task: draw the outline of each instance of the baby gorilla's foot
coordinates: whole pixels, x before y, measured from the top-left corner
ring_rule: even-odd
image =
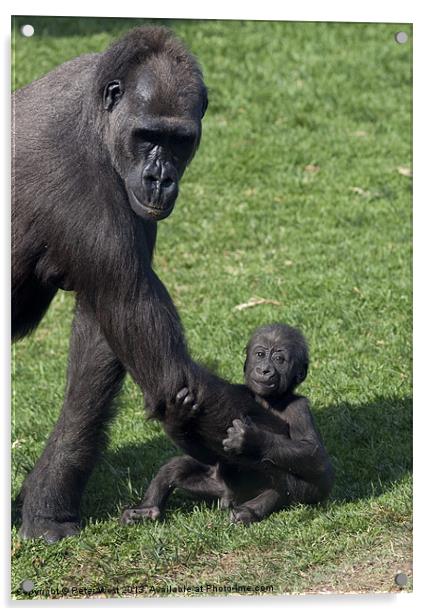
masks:
[[[160,517],[161,513],[159,507],[155,506],[144,506],[144,507],[125,509],[122,514],[120,520],[121,524],[127,525],[134,524],[142,521],[148,519],[155,521]]]
[[[240,506],[235,508],[231,511],[230,518],[231,523],[248,525],[252,523],[256,522],[260,519],[256,515],[252,510],[245,506]]]

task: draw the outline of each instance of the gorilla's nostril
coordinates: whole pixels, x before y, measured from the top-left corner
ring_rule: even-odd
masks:
[[[143,176],[144,181],[152,184],[157,183],[159,180],[160,179],[151,174],[149,174]]]
[[[172,178],[165,178],[161,183],[161,187],[164,188],[168,188],[172,186],[174,182]]]

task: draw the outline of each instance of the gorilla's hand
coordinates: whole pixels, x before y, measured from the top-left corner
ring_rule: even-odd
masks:
[[[183,422],[191,419],[196,416],[200,409],[199,405],[196,402],[195,396],[187,387],[183,387],[177,394],[175,398],[168,403],[166,409],[166,413],[169,417],[169,421]]]

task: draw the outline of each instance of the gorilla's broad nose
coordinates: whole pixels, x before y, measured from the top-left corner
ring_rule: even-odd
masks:
[[[174,166],[170,163],[161,161],[156,159],[144,167],[142,174],[142,184],[147,197],[152,202],[164,201],[177,195],[177,189],[178,183],[177,174]]]
[[[151,162],[143,168],[142,180],[144,185],[146,189],[152,190],[156,188],[156,185],[161,181],[162,167],[160,161],[156,160]]]

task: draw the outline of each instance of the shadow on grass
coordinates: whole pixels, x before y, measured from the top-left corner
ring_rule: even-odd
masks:
[[[385,399],[381,398],[364,405],[341,404],[335,407],[314,409],[316,420],[336,469],[336,482],[331,501],[353,501],[382,494],[412,470],[412,398],[396,399]],[[107,519],[118,515],[124,507],[138,503],[149,482],[162,464],[179,452],[166,436],[158,436],[149,441],[139,444],[127,445],[115,451],[107,452],[93,474],[85,494],[82,510],[84,522]],[[171,507],[178,507],[189,512],[197,502],[191,497],[178,494],[171,500]],[[18,505],[15,504],[13,522],[18,523]]]
[[[378,398],[364,405],[352,405],[348,403],[315,411],[316,420],[336,470],[336,482],[332,496],[333,501],[351,501],[379,495],[387,491],[393,483],[398,481],[412,471],[412,399],[407,397],[402,399],[392,398]]]
[[[345,403],[338,406],[314,410],[315,417],[336,470],[336,482],[331,499],[335,501],[351,501],[379,495],[383,493],[412,470],[412,398],[398,399],[377,399],[367,404],[355,406]],[[106,454],[103,463],[94,475],[88,489],[85,501],[84,514],[94,517],[108,517],[128,505],[135,504],[143,494],[149,482],[163,462],[179,452],[166,437],[161,436],[141,445],[132,445],[123,447],[117,451]],[[182,495],[171,502],[175,505],[184,502],[186,511],[197,502]],[[131,500],[130,486],[138,499]],[[96,501],[94,491],[98,485]],[[115,476],[108,479],[107,474]]]

